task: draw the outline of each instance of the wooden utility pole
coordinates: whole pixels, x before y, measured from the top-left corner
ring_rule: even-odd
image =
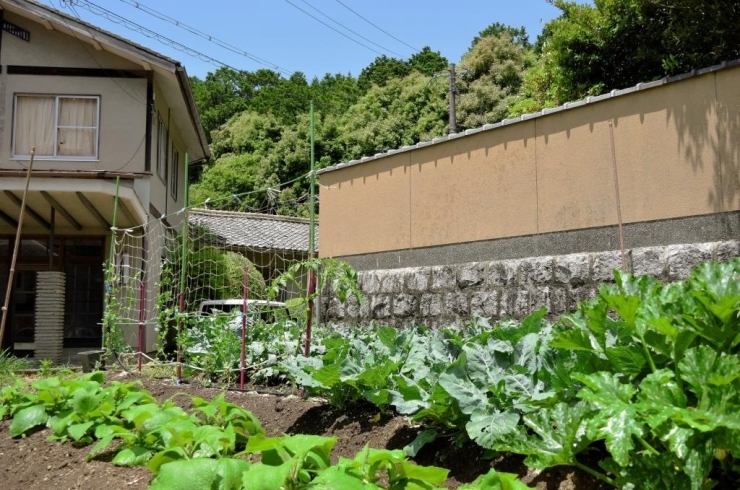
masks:
[[[455,63],[449,65],[448,69],[449,75],[449,125],[448,134],[452,134],[457,132],[456,127],[456,97],[457,91],[455,73]]]
[[[9,272],[6,294],[2,311],[2,318],[0,321],[0,345],[1,345],[5,330],[8,312],[10,298],[12,293],[15,270],[19,248],[26,205],[28,190],[34,161],[35,147],[32,147],[30,155],[30,160],[27,172],[24,191],[23,195],[15,238],[13,255],[11,261],[11,266]]]

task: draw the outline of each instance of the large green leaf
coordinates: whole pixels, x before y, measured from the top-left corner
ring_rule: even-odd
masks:
[[[591,440],[605,439],[607,448],[616,462],[623,466],[628,465],[634,446],[633,437],[642,437],[644,433],[644,423],[638,411],[640,407],[631,401],[637,390],[630,384],[620,383],[617,375],[601,372],[590,375],[574,375],[574,378],[584,383],[585,387],[579,392],[578,397],[589,402],[598,409],[587,422],[588,436]]]
[[[14,416],[11,424],[9,430],[11,437],[16,437],[24,433],[33,428],[46,423],[48,418],[44,407],[40,405],[35,405],[23,409],[17,412]]]
[[[281,489],[286,487],[285,483],[297,461],[293,460],[288,460],[282,464],[274,466],[265,464],[260,464],[252,465],[248,470],[243,473],[242,480],[243,488],[254,490],[272,490]]]
[[[586,434],[586,421],[592,410],[583,401],[572,406],[562,403],[556,405],[552,408],[538,411],[523,417],[524,424],[534,432],[528,437],[511,437],[507,446],[512,451],[527,455],[525,463],[530,466],[539,469],[560,465],[573,465],[576,461],[575,456],[591,443]]]
[[[435,440],[438,435],[438,431],[435,429],[427,429],[418,433],[415,439],[410,443],[403,448],[404,452],[410,457],[415,457],[424,445]]]
[[[349,474],[340,466],[333,466],[319,473],[309,486],[309,488],[317,490],[380,490],[383,488],[374,484],[365,482],[363,480]]]
[[[121,449],[112,460],[112,464],[119,466],[136,466],[145,464],[151,458],[152,453],[148,448],[139,446],[135,446]]]
[[[520,417],[518,413],[512,412],[501,412],[497,411],[491,407],[484,406],[473,411],[466,427],[469,437],[482,447],[486,449],[496,449],[502,438],[514,433],[519,422]]]
[[[250,469],[250,463],[244,460],[230,459],[196,459],[170,462],[161,466],[159,474],[153,480],[149,490],[240,490],[242,486],[242,475]],[[281,486],[264,487],[248,486],[245,488],[263,488],[273,490]]]
[[[460,486],[458,490],[527,490],[532,488],[517,480],[516,474],[498,472],[492,468],[487,474],[479,477],[471,483]]]
[[[460,363],[456,363],[449,368],[446,372],[440,375],[439,380],[439,384],[458,404],[461,411],[465,414],[469,415],[477,408],[488,403],[488,398],[485,392],[476,386],[468,377],[464,368]]]

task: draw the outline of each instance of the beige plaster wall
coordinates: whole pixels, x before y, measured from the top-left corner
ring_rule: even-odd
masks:
[[[735,67],[578,107],[322,174],[320,193],[322,228],[321,256],[341,256],[613,225],[617,223],[616,196],[610,125],[612,126],[623,221],[629,223],[740,210],[740,68]]]
[[[181,214],[174,214],[184,206],[184,173],[185,147],[184,140],[167,103],[161,88],[155,81],[154,88],[155,113],[152,119],[151,194],[151,202],[159,212],[168,217],[168,222],[177,228],[180,227],[182,219]],[[169,131],[168,152],[168,168],[161,172],[157,173],[158,132],[158,118],[162,118]],[[178,167],[178,186],[177,199],[173,198],[170,189],[170,176],[173,154],[173,145],[179,150],[180,156]]]
[[[141,70],[141,66],[102,50],[87,42],[56,30],[49,30],[43,25],[12,13],[6,10],[4,14],[4,20],[19,26],[30,32],[30,43],[8,33],[3,33],[2,52],[2,65],[48,66],[63,67],[124,69]],[[142,100],[145,100],[145,90],[142,94]]]
[[[6,81],[4,101],[6,110],[5,119],[6,123],[2,134],[0,156],[0,168],[18,170],[25,168],[28,163],[27,159],[15,160],[12,155],[12,142],[13,132],[12,115],[15,94],[86,95],[100,96],[99,160],[95,161],[55,159],[51,160],[37,159],[34,164],[34,170],[101,170],[131,172],[143,172],[145,157],[145,102],[131,97],[138,92],[146,92],[146,79],[119,79],[84,77],[21,75],[4,75]]]
[[[321,202],[321,256],[343,255],[347,250],[370,251],[409,248],[411,244],[410,167],[410,152],[397,155],[327,174],[321,176],[320,198]],[[324,223],[328,224],[325,232]]]

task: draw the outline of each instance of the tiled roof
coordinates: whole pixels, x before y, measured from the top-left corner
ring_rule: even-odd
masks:
[[[359,159],[327,167],[316,171],[317,175],[343,169],[344,168],[387,157],[399,153],[411,151],[484,131],[494,130],[501,127],[506,126],[589,104],[595,103],[643,90],[650,89],[696,76],[718,71],[740,65],[740,59],[730,60],[719,64],[685,73],[645,83],[639,83],[635,86],[619,90],[614,90],[598,96],[590,96],[585,99],[573,102],[568,102],[562,105],[551,108],[547,108],[537,113],[525,114],[515,118],[503,120],[493,124],[487,124],[478,128],[468,129],[460,133],[456,133],[396,149],[378,153],[372,156],[365,156]]]
[[[309,237],[310,223],[308,219],[263,214],[203,209],[190,209],[189,214],[189,224],[197,226],[202,226],[222,240],[224,245],[309,253]],[[316,250],[318,250],[319,236],[318,220],[316,226]]]

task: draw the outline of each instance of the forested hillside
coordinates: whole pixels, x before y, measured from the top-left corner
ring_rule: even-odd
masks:
[[[212,208],[307,216],[309,157],[309,100],[315,103],[315,159],[319,168],[445,135],[448,127],[447,78],[434,76],[445,72],[449,63],[456,63],[460,72],[456,114],[458,131],[617,89],[733,59],[740,58],[740,0],[595,0],[594,5],[552,0],[562,14],[545,25],[533,44],[524,29],[493,23],[472,40],[470,48],[461,60],[448,60],[428,46],[405,61],[383,56],[377,58],[357,76],[336,74],[309,81],[298,71],[288,78],[270,70],[242,71],[221,68],[201,79],[191,78],[194,94],[213,153],[212,161],[192,174],[191,203],[209,201]]]

